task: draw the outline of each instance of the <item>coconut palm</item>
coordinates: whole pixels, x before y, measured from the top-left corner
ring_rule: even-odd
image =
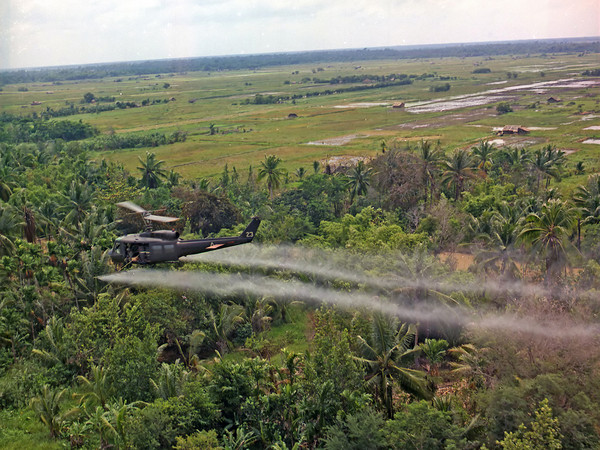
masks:
[[[13,171],[8,164],[3,164],[4,162],[2,158],[0,158],[0,199],[7,202],[12,194],[12,188],[14,187],[13,178]]]
[[[161,398],[165,400],[183,395],[183,388],[189,378],[190,373],[182,368],[184,367],[180,363],[172,364],[162,363],[158,371],[158,377],[156,381],[154,379],[150,379],[150,383],[154,391],[157,398]]]
[[[89,213],[94,199],[93,189],[86,183],[81,183],[75,180],[74,179],[64,196],[67,202],[62,211],[66,214],[63,221],[67,224],[77,228]]]
[[[94,365],[91,365],[91,376],[87,377],[82,375],[78,376],[77,379],[80,385],[81,392],[74,395],[74,397],[78,400],[80,405],[86,405],[86,408],[92,405],[96,405],[100,407],[104,410],[108,410],[108,403],[113,393],[112,387],[108,381],[106,373],[103,367]]]
[[[557,275],[562,267],[566,264],[567,259],[566,248],[569,236],[576,220],[575,209],[571,207],[563,201],[553,199],[545,203],[542,207],[539,213],[532,213],[527,216],[524,228],[519,235],[519,239],[537,249],[545,256],[546,281],[552,275]]]
[[[500,204],[498,210],[492,216],[490,223],[490,229],[487,235],[488,240],[487,244],[488,248],[477,255],[474,261],[480,266],[487,270],[491,269],[499,271],[501,275],[506,275],[515,276],[519,273],[516,257],[517,250],[516,245],[522,226],[523,216],[523,211],[520,207],[511,205],[505,202]]]
[[[169,186],[169,187],[173,187],[179,185],[181,177],[181,174],[180,174],[172,169],[167,173],[166,178],[167,182]]]
[[[75,409],[61,414],[61,406],[67,393],[67,389],[59,390],[52,390],[48,385],[44,385],[41,394],[31,399],[30,404],[31,408],[42,422],[47,427],[51,437],[53,438],[59,435],[65,421],[70,417],[80,413]]]
[[[372,168],[365,168],[363,161],[359,161],[357,165],[350,171],[346,185],[350,192],[350,202],[353,203],[355,196],[367,195],[366,194],[370,185],[370,181],[373,170]]]
[[[367,371],[364,379],[374,387],[375,396],[384,407],[389,418],[393,418],[393,393],[394,385],[398,385],[403,390],[419,398],[432,398],[432,393],[427,384],[425,376],[422,372],[406,367],[414,358],[420,350],[416,344],[416,326],[403,324],[399,327],[396,319],[382,314],[374,314],[372,324],[372,331],[369,341],[357,335],[361,356],[355,359],[365,364]]]
[[[496,150],[493,144],[489,142],[481,140],[478,146],[472,148],[472,153],[474,156],[478,165],[476,166],[487,176],[488,171],[492,164],[493,164],[492,155]]]
[[[523,148],[515,147],[504,151],[505,157],[511,167],[524,167],[531,162],[531,155],[528,151]]]
[[[576,188],[573,197],[573,201],[580,211],[583,223],[596,223],[600,222],[600,176],[596,174],[589,177],[585,186],[581,185]]]
[[[534,153],[530,164],[536,175],[537,180],[536,189],[538,193],[542,179],[546,179],[545,188],[547,189],[552,178],[560,179],[561,172],[560,170],[564,162],[565,158],[564,152],[558,150],[550,144],[542,149],[537,149]]]
[[[16,212],[15,208],[9,205],[0,205],[0,256],[6,254],[12,253],[15,247],[14,244],[13,239],[17,237],[16,232],[24,223]]]
[[[146,159],[144,160],[140,157],[138,157],[141,165],[137,168],[142,174],[141,184],[146,187],[152,189],[156,188],[159,186],[161,178],[165,178],[167,175],[165,171],[162,167],[164,164],[164,160],[156,160],[156,156],[154,153],[146,152]]]
[[[434,147],[427,141],[422,140],[418,148],[418,155],[422,162],[422,169],[426,190],[429,190],[430,198],[430,205],[433,204],[433,200],[435,188],[435,176],[439,169],[439,165],[442,158],[442,154],[439,147]]]
[[[273,189],[278,188],[281,183],[284,172],[283,168],[278,167],[281,162],[280,158],[274,155],[266,155],[265,160],[261,162],[257,177],[258,181],[266,179],[268,189],[270,198],[273,199]]]
[[[244,309],[242,306],[235,304],[229,305],[225,304],[221,304],[219,310],[215,315],[212,311],[209,312],[214,334],[214,338],[217,349],[220,354],[224,354],[227,350],[231,348],[232,344],[229,338],[240,323],[244,322]]]
[[[449,186],[454,185],[455,193],[455,200],[459,200],[464,187],[465,180],[474,177],[473,165],[473,161],[469,153],[463,149],[457,149],[448,159],[444,161],[444,170],[442,182],[447,184]]]
[[[439,366],[443,361],[447,351],[448,347],[448,341],[441,339],[430,339],[426,338],[424,343],[419,344],[419,347],[428,361],[429,366],[428,371],[433,375],[437,375]]]
[[[299,167],[301,168],[296,169],[295,174],[297,176],[298,180],[302,180],[306,174],[306,169],[303,167]]]

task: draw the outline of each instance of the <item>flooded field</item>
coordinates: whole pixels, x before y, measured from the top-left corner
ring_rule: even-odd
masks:
[[[517,97],[508,95],[506,93],[518,93],[518,91],[532,91],[541,94],[545,93],[552,89],[571,89],[592,88],[600,86],[600,80],[596,79],[581,79],[569,78],[559,80],[518,85],[484,91],[479,93],[469,94],[423,102],[419,102],[406,105],[406,110],[413,113],[440,112],[462,108],[483,105],[496,102],[512,100]]]

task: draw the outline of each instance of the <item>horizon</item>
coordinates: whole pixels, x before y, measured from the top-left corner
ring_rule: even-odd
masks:
[[[488,41],[453,42],[447,43],[407,44],[378,46],[374,47],[359,47],[314,49],[294,50],[288,51],[284,50],[280,51],[256,53],[249,53],[204,55],[173,57],[130,60],[97,61],[93,62],[65,64],[59,65],[36,66],[5,68],[0,66],[0,72],[6,72],[26,70],[43,70],[67,68],[73,68],[89,66],[98,66],[115,64],[140,63],[158,61],[180,61],[208,58],[227,58],[246,57],[268,55],[276,55],[299,54],[326,52],[338,52],[362,50],[381,50],[385,49],[398,50],[420,49],[431,47],[449,48],[462,46],[495,45],[515,43],[538,42],[593,42],[600,41],[600,35],[596,36],[585,36],[565,37],[522,39],[515,39]]]
[[[321,51],[336,49],[353,49],[514,41],[581,38],[600,35],[600,4],[595,0],[576,0],[567,6],[557,0],[508,0],[500,4],[467,0],[426,0],[419,2],[380,0],[359,0],[350,8],[343,0],[332,0],[326,4],[310,0],[298,0],[289,4],[268,0],[243,1],[239,0],[178,0],[170,3],[160,0],[108,0],[90,3],[73,0],[9,0],[0,3],[0,69],[23,69],[136,61]]]

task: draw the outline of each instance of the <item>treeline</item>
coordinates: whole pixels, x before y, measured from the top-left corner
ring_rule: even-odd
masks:
[[[392,82],[409,78],[418,78],[418,75],[396,74],[383,75],[365,74],[359,75],[339,76],[328,79],[322,79],[315,77],[312,78],[313,83],[320,84],[342,84],[359,83],[367,81],[370,82]],[[431,76],[435,76],[432,73]]]
[[[91,151],[95,151],[125,149],[147,147],[155,147],[165,145],[169,145],[178,142],[185,142],[187,138],[187,133],[180,131],[176,131],[168,134],[155,132],[144,134],[134,133],[114,134],[107,136],[99,136],[81,143],[82,150]]]
[[[600,69],[590,69],[592,70],[587,70],[582,73],[583,76],[600,76]]]
[[[121,109],[126,109],[135,108],[152,105],[168,103],[170,99],[144,99],[141,103],[126,101],[118,101],[113,104],[96,104],[89,106],[76,106],[72,103],[65,107],[56,109],[48,107],[43,111],[38,114],[37,112],[32,113],[33,117],[40,117],[45,119],[57,117],[62,117],[81,114],[92,114]],[[111,100],[106,100],[104,101],[108,102]]]
[[[188,134],[180,130],[172,133],[132,133],[104,135],[100,135],[96,128],[81,121],[72,121],[64,120],[58,121],[44,120],[47,118],[17,116],[3,112],[0,116],[0,142],[13,144],[26,143],[42,143],[49,140],[78,141],[76,145],[80,151],[96,151],[159,146],[172,144],[178,142],[185,142]]]
[[[406,78],[401,80],[385,82],[373,84],[367,84],[335,89],[328,89],[319,91],[305,92],[300,94],[286,95],[269,95],[257,94],[251,98],[247,98],[240,104],[268,104],[281,103],[281,102],[306,98],[338,94],[346,92],[353,92],[374,89],[386,88],[386,87],[407,85],[412,84],[412,79]]]
[[[3,112],[0,116],[0,142],[12,143],[43,142],[50,140],[61,139],[65,141],[72,141],[86,139],[94,136],[98,134],[98,130],[89,124],[78,121],[54,121],[42,120],[39,118],[18,116]]]
[[[205,57],[184,59],[113,63],[46,69],[13,70],[0,72],[0,85],[17,83],[50,82],[83,79],[164,73],[176,73],[192,71],[204,71],[213,72],[227,70],[257,69],[262,67],[284,65],[331,62],[350,62],[364,60],[400,59],[446,57],[466,57],[514,54],[580,52],[600,52],[600,43],[596,40],[581,40],[552,40],[518,41],[501,43],[457,44],[345,50],[336,50],[239,56]]]

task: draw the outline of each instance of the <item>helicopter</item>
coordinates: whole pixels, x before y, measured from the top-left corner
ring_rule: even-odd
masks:
[[[177,262],[181,257],[252,242],[261,220],[255,216],[240,236],[188,240],[180,239],[178,231],[170,230],[152,230],[152,222],[171,223],[180,219],[173,217],[154,215],[132,202],[120,202],[116,205],[140,214],[146,225],[146,229],[143,233],[125,235],[116,239],[113,247],[109,252],[109,257],[116,263],[134,264],[143,265],[165,262]]]

